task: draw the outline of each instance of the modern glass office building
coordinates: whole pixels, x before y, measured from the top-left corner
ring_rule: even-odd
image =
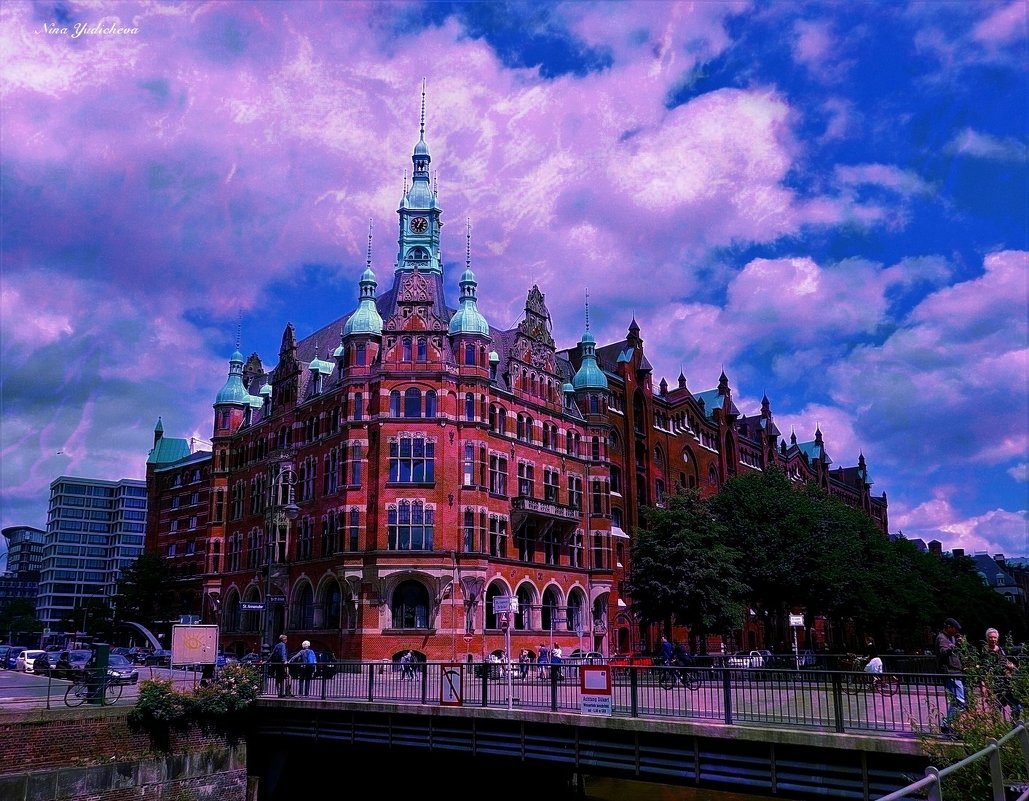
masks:
[[[77,610],[86,602],[93,599],[108,601],[117,590],[117,582],[121,571],[133,563],[143,552],[147,503],[145,481],[130,479],[115,481],[62,476],[52,481],[47,525],[40,576],[37,615],[43,623],[52,628],[65,619],[76,619]]]

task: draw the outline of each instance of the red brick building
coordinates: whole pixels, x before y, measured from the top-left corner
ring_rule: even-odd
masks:
[[[856,468],[832,470],[819,431],[811,443],[782,442],[766,398],[752,417],[738,412],[724,373],[715,389],[693,393],[682,375],[673,391],[662,380],[656,392],[635,319],[623,341],[598,347],[588,329],[573,349],[557,351],[544,295],[535,285],[528,290],[523,317],[510,331],[490,326],[479,310],[469,247],[457,308],[446,305],[439,242],[441,209],[430,179],[424,120],[399,214],[399,244],[390,288],[378,295],[370,241],[357,309],[298,342],[292,324],[286,324],[276,364],[268,370],[257,355],[232,354],[226,382],[215,399],[211,453],[190,453],[183,440],[164,438],[159,422],[148,464],[149,510],[147,549],[168,555],[180,587],[181,611],[220,624],[223,647],[240,653],[268,645],[280,631],[347,659],[391,659],[409,648],[427,660],[481,658],[504,647],[504,616],[493,609],[495,596],[517,597],[519,610],[509,616],[512,652],[559,644],[566,655],[577,650],[626,653],[637,648],[639,635],[620,591],[640,506],[658,503],[679,484],[711,493],[735,473],[777,464],[799,481],[812,479],[887,526],[885,498],[872,498],[862,456]]]

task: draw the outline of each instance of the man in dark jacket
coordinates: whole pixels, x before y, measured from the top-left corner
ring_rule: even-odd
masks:
[[[956,717],[966,708],[966,697],[963,679],[963,668],[959,648],[963,640],[960,635],[961,627],[958,621],[952,617],[945,619],[942,630],[936,635],[935,646],[939,671],[947,675],[945,686],[948,693],[948,709],[940,727],[941,733],[949,735],[951,725]]]
[[[269,671],[274,679],[278,698],[292,695],[289,683],[286,664],[288,660],[287,641],[287,635],[282,634],[271,652],[269,659]]]

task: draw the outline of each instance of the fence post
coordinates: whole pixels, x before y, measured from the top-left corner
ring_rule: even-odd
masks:
[[[835,727],[836,733],[843,733],[845,729],[843,711],[843,703],[842,680],[841,675],[839,671],[835,671],[830,674],[831,689],[833,704]]]
[[[1005,801],[1005,793],[1001,760],[1000,748],[995,738],[989,738],[986,745],[989,749],[989,764],[993,801]]]
[[[732,694],[731,691],[731,678],[730,669],[723,664],[720,668],[722,681],[724,714],[724,720],[726,724],[733,724]]]
[[[926,777],[932,777],[932,784],[928,787],[927,801],[942,801],[942,788],[939,769],[933,766],[926,767]]]
[[[628,667],[630,683],[630,695],[631,717],[639,717],[638,696],[638,668],[631,663]]]
[[[376,666],[375,663],[368,663],[368,701],[370,702],[374,700],[374,678]]]

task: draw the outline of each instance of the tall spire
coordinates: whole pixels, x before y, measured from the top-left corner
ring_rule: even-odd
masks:
[[[585,289],[585,329],[587,332],[590,330],[589,317],[589,292],[587,286]]]
[[[475,276],[471,268],[471,230],[470,219],[466,218],[466,269],[460,278],[460,307],[451,318],[448,327],[448,335],[465,334],[472,334],[484,336],[489,336],[489,325],[477,307],[476,289],[477,283]]]
[[[424,142],[425,122],[426,87],[426,80],[423,76],[422,86],[421,101],[420,128],[420,140]]]
[[[582,352],[582,361],[579,369],[573,377],[572,384],[576,391],[589,389],[608,390],[608,382],[606,377],[596,361],[595,350],[595,340],[589,329],[589,295],[587,287],[585,294],[585,330],[579,344]]]

